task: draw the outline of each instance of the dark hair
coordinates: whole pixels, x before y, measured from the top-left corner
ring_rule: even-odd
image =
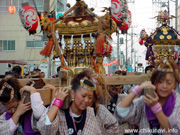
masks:
[[[40,78],[40,71],[36,70],[32,71],[30,74],[30,78]]]
[[[60,70],[61,66],[58,66],[57,69],[57,74]]]
[[[30,75],[30,73],[26,73],[24,76],[26,79],[26,76]]]
[[[125,76],[127,74],[126,71],[122,71],[122,75]]]
[[[2,80],[0,83],[0,90],[5,82],[7,82],[12,88],[13,86],[14,92],[14,99],[17,99],[19,102],[21,100],[21,96],[19,92],[19,91],[22,87],[22,86],[19,82],[17,78],[14,77],[10,78],[7,80]],[[7,103],[10,99],[11,93],[11,89],[10,89],[6,87],[3,92],[1,96],[0,97],[0,102]]]
[[[155,66],[152,65],[146,66],[145,71],[146,74],[149,69],[152,73],[153,68],[155,68]]]
[[[5,72],[5,78],[7,75],[11,75],[16,78],[19,78],[19,76],[16,72],[12,71],[9,71]]]
[[[120,75],[122,74],[122,71],[118,70],[114,73]]]
[[[16,72],[18,75],[18,77],[21,73],[22,69],[20,66],[14,66],[12,69],[12,71]]]
[[[37,68],[32,71],[35,71],[40,72],[42,70]]]
[[[96,87],[94,85],[90,80],[91,76],[91,72],[88,70],[84,70],[84,71],[76,75],[73,79],[71,83],[72,87],[73,90],[76,91],[81,87],[80,80],[84,78],[85,77],[87,77],[87,79],[85,79],[83,83],[89,86],[94,87]]]
[[[168,61],[172,67],[173,71],[174,72],[168,72],[160,71],[159,72],[158,67],[160,63],[158,63],[153,73],[152,72],[151,81],[153,85],[154,83],[154,85],[158,83],[169,73],[171,73],[174,77],[176,82],[179,82],[180,80],[179,75],[180,71],[179,73],[179,68],[177,64],[171,61]],[[167,65],[164,64],[162,68],[167,68]]]

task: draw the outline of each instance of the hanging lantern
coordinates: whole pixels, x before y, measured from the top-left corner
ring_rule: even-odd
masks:
[[[128,15],[128,9],[126,0],[111,0],[111,10],[112,18],[117,24],[120,23],[124,22],[126,19]]]
[[[12,14],[14,14],[16,12],[16,8],[12,5],[11,4],[8,8],[8,12]]]
[[[140,37],[143,41],[144,40],[146,36],[146,32],[145,29],[142,29],[140,33]]]
[[[33,34],[37,32],[36,31],[38,24],[37,14],[35,9],[33,8],[35,7],[30,6],[28,2],[24,3],[22,3],[22,6],[19,11],[19,14],[21,22],[24,28],[29,31],[29,34]]]
[[[143,44],[143,40],[140,40],[139,43],[141,46]]]
[[[128,25],[124,23],[121,23],[120,27],[118,28],[120,29],[122,34],[127,33],[128,27]]]

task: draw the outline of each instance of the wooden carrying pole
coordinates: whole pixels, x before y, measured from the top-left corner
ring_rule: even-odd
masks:
[[[121,76],[112,76],[108,77],[104,75],[102,75],[104,82],[105,86],[112,85],[118,85],[123,84],[121,85],[128,84],[140,84],[145,81],[148,81],[149,79],[149,78],[146,74],[138,75],[133,75],[133,73],[129,74],[131,75]],[[37,89],[38,93],[39,92],[44,103],[44,105],[49,105],[51,103],[52,99],[51,100],[52,96],[52,91],[49,89]],[[50,79],[43,79],[43,80],[46,84],[50,84],[58,88],[59,86],[59,78],[54,78]],[[30,79],[19,79],[19,82],[24,86],[26,85],[29,80]]]

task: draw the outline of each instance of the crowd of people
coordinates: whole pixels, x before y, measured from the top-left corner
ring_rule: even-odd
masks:
[[[0,135],[18,135],[22,134],[27,135],[57,135],[61,134],[66,135],[106,135],[141,134],[139,135],[147,134],[151,135],[172,134],[180,135],[180,96],[175,89],[178,89],[179,79],[179,67],[171,61],[165,60],[154,66],[148,66],[145,71],[148,75],[151,81],[146,81],[139,85],[133,85],[129,91],[125,90],[123,85],[115,85],[107,86],[103,84],[103,79],[100,75],[92,73],[90,70],[85,70],[74,76],[70,86],[57,88],[51,85],[45,85],[54,89],[52,96],[52,103],[48,106],[44,106],[40,95],[37,91],[37,89],[32,86],[23,86],[19,83],[18,78],[21,78],[19,69],[11,70],[17,74],[4,78],[0,83]],[[67,96],[72,99],[67,108],[63,108],[63,104],[65,104]],[[21,95],[25,92],[30,93],[30,101],[25,102],[26,97]],[[117,70],[116,75],[125,75],[125,73]],[[146,94],[146,88],[150,88],[151,92]],[[37,77],[35,73],[30,76],[33,77]]]
[[[34,70],[23,75],[22,73],[22,69],[21,66],[14,66],[12,69],[12,70],[5,72],[5,77],[8,76],[12,76],[19,79],[23,79],[24,77],[24,79],[31,78],[45,78],[45,74],[43,71],[42,73],[40,69],[34,69]]]

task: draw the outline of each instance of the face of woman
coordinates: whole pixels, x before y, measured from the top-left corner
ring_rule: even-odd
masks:
[[[74,102],[73,103],[76,108],[78,112],[81,112],[87,108],[92,101],[93,97],[93,91],[90,91],[83,88],[80,88],[75,94],[74,98]]]
[[[11,101],[10,103],[4,104],[6,111],[7,112],[11,114],[15,113],[16,110],[18,106],[19,102],[20,101],[14,100],[16,101]]]
[[[109,86],[109,91],[110,95],[114,97],[115,95],[119,94],[120,90],[121,89],[117,89],[117,88],[113,86]]]
[[[160,80],[161,81],[157,83],[156,86],[156,91],[159,96],[159,97],[164,98],[168,97],[171,93],[173,89],[175,89],[176,84],[174,76],[172,74],[168,73],[165,77],[164,79]]]

